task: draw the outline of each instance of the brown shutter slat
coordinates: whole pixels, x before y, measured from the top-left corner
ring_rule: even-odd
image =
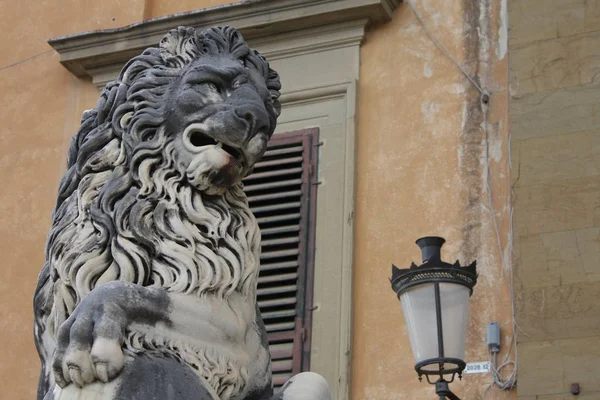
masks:
[[[255,164],[255,169],[261,168],[272,167],[277,167],[283,164],[300,163],[302,162],[303,158],[301,157],[292,157],[282,161],[278,160],[268,161],[262,161]]]
[[[261,255],[261,259],[265,259],[280,258],[288,256],[294,256],[298,255],[299,251],[296,247],[295,249],[286,250],[274,251],[267,251],[262,253]]]
[[[292,369],[292,359],[290,358],[289,360],[285,360],[275,361],[272,362],[272,370],[273,372],[286,371],[291,371]]]
[[[318,129],[274,135],[261,161],[255,165],[254,173],[244,179],[244,189],[248,195],[248,201],[261,229],[262,239],[261,266],[257,290],[257,300],[268,335],[272,360],[274,387],[280,386],[294,374],[309,369],[310,355],[310,341],[314,253],[314,239],[316,194],[317,186],[312,184],[316,180]]]
[[[271,332],[288,330],[296,328],[295,327],[295,323],[293,320],[292,322],[278,323],[274,323],[267,325],[266,324],[266,328],[267,332]]]
[[[296,298],[294,293],[294,297],[284,298],[279,298],[272,300],[258,301],[258,304],[261,309],[264,308],[269,307],[280,306],[295,305],[296,303]]]
[[[263,320],[267,321],[270,319],[275,319],[287,317],[295,316],[295,310],[283,310],[279,311],[269,311],[262,313]]]
[[[286,293],[295,292],[297,289],[297,285],[287,285],[285,286],[278,286],[270,288],[258,289],[257,290],[257,295],[269,295]]]
[[[294,272],[295,273],[279,274],[275,275],[263,276],[259,277],[258,282],[259,285],[267,283],[269,283],[287,280],[296,280],[298,275]]]
[[[272,360],[276,360],[283,359],[292,358],[293,354],[293,343],[282,343],[280,344],[273,344],[270,349]]]
[[[278,239],[263,240],[262,245],[263,248],[270,246],[272,246],[286,244],[298,243],[300,241],[300,237],[294,236],[293,237]]]
[[[269,189],[273,189],[281,187],[297,186],[302,183],[301,179],[289,179],[291,180],[276,181],[262,184],[252,185],[248,185],[244,188],[247,193],[256,191]]]
[[[269,223],[283,221],[295,220],[299,219],[301,215],[298,213],[294,213],[290,214],[284,214],[265,217],[259,218],[257,218],[259,225]]]
[[[249,202],[256,202],[269,200],[273,200],[290,197],[298,197],[303,193],[299,190],[292,190],[294,191],[278,192],[268,194],[252,196],[248,196]]]
[[[295,260],[294,261],[280,262],[275,262],[270,264],[266,262],[262,262],[261,265],[261,271],[265,272],[269,271],[286,269],[293,268],[298,266],[298,262],[299,261]]]
[[[264,155],[262,159],[278,155],[290,154],[295,153],[302,153],[304,149],[302,145],[284,148],[276,148],[277,146],[273,144],[277,139],[281,137],[286,134],[282,134],[284,135],[279,135],[274,137],[272,141],[270,142],[269,146],[273,150],[267,150]]]
[[[271,213],[276,211],[290,209],[299,209],[301,205],[301,202],[296,202],[286,203],[280,204],[263,206],[261,207],[257,207],[251,208],[252,212],[256,214],[264,212],[271,212]]]
[[[274,228],[270,228],[262,229],[261,232],[263,237],[270,235],[280,234],[294,232],[300,231],[300,226],[298,225],[290,225],[288,226],[278,227]]]
[[[292,167],[294,168],[281,169],[259,173],[255,173],[244,179],[244,183],[247,185],[249,183],[260,179],[271,178],[285,175],[289,175],[298,174],[302,172],[302,167]]]

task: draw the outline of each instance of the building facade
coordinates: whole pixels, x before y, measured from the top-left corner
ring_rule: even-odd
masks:
[[[400,306],[388,283],[392,263],[402,268],[421,260],[414,240],[425,235],[444,236],[447,241],[441,256],[447,261],[478,262],[479,281],[471,298],[466,362],[487,362],[486,328],[489,322],[500,323],[502,346],[499,358],[507,363],[501,374],[506,378],[518,366],[517,387],[505,392],[492,383],[492,373],[467,374],[451,388],[463,399],[570,400],[571,384],[579,384],[582,399],[600,398],[600,350],[598,284],[600,273],[600,96],[595,78],[600,67],[600,0],[279,0],[267,1],[188,0],[4,1],[0,21],[5,38],[0,60],[1,169],[0,247],[4,262],[0,274],[0,331],[6,345],[0,368],[0,387],[10,388],[10,399],[34,399],[39,363],[33,343],[31,298],[44,258],[44,244],[71,134],[77,130],[82,112],[94,106],[102,86],[116,77],[125,60],[156,43],[167,30],[183,24],[199,28],[225,24],[240,28],[250,44],[262,52],[281,75],[283,112],[277,130],[281,143],[290,143],[289,132],[312,132],[307,154],[314,154],[312,173],[301,180],[314,191],[297,190],[315,200],[313,205],[275,217],[285,220],[293,214],[313,235],[301,249],[267,247],[266,254],[279,263],[297,262],[308,267],[301,280],[287,269],[280,273],[301,289],[305,306],[302,319],[304,363],[284,358],[278,365],[283,373],[307,367],[326,376],[336,399],[417,399],[435,395],[432,386],[418,381]],[[291,331],[300,326],[296,316],[263,299],[276,331],[292,320]],[[289,225],[261,225],[269,230]]]
[[[600,266],[600,122],[597,114],[600,98],[596,76],[599,70],[600,1],[508,1],[510,90],[509,111],[512,154],[512,173],[515,255],[514,260],[517,307],[519,354],[519,399],[570,399],[569,389],[572,384],[579,384],[582,389],[580,398],[591,399],[600,398],[600,383],[597,372],[600,367],[600,337],[598,327],[600,304],[597,297]]]

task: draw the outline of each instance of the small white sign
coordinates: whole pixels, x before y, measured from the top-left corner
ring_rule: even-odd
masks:
[[[491,370],[489,361],[485,361],[487,362],[477,362],[467,363],[464,373],[468,374],[481,373],[487,373]]]

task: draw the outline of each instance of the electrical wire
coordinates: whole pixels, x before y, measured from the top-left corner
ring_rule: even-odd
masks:
[[[488,111],[490,99],[489,93],[480,86],[475,80],[441,43],[431,34],[424,21],[415,8],[413,2],[409,0],[408,3],[426,35],[432,42],[447,58],[451,60],[462,73],[481,94],[481,105],[483,112],[483,125],[485,145],[484,155],[485,165],[484,182],[488,198],[489,207],[502,267],[502,274],[508,286],[511,302],[512,322],[513,334],[505,356],[501,365],[497,365],[497,354],[492,355],[488,350],[488,356],[493,376],[493,380],[483,393],[482,397],[485,399],[487,392],[495,385],[502,390],[510,390],[516,385],[517,377],[518,353],[516,339],[517,329],[529,337],[519,326],[516,319],[515,298],[513,279],[513,273],[512,262],[507,262],[504,252],[493,200],[493,192],[490,184],[491,172],[489,157]],[[512,258],[514,241],[513,210],[511,206],[510,215],[510,222],[508,242],[508,253]],[[512,370],[505,379],[502,374],[504,369],[512,365]],[[514,351],[514,360],[510,360],[510,356]],[[509,138],[509,161],[510,159],[510,136]],[[513,193],[510,189],[511,199],[512,204]]]
[[[516,361],[510,360],[506,357],[504,362],[501,365],[497,366],[497,353],[494,353],[490,358],[491,364],[491,368],[493,373],[494,383],[501,389],[505,390],[509,390],[513,388],[516,384]],[[505,379],[502,375],[502,370],[510,366],[514,367],[510,373]]]
[[[504,253],[493,200],[493,192],[490,184],[491,174],[491,169],[489,163],[489,143],[488,120],[488,104],[482,102],[482,106],[484,117],[485,151],[485,171],[484,178],[490,211],[497,242],[499,254],[502,264],[502,273],[508,286],[511,300],[511,305],[513,332],[509,346],[504,359],[500,366],[497,365],[497,354],[495,351],[493,359],[489,350],[488,355],[493,375],[493,384],[504,390],[510,390],[516,385],[517,375],[517,369],[518,351],[515,338],[518,327],[516,319],[515,299],[512,270],[512,263],[507,262]],[[512,257],[513,251],[513,215],[511,206],[510,219],[508,252]],[[513,369],[507,378],[503,378],[501,371],[505,368],[512,365]],[[514,361],[510,359],[511,352],[514,352]],[[484,393],[483,400],[489,388]]]
[[[457,61],[447,49],[436,38],[431,35],[422,18],[415,8],[411,1],[408,1],[408,3],[419,22],[422,27],[424,32],[436,47],[449,58],[468,80],[478,89],[481,94],[488,94],[470,75]]]
[[[18,61],[5,66],[0,67],[0,71],[16,66],[21,64],[39,57],[49,53],[53,52],[53,50],[48,50],[43,52],[42,52],[28,57]]]

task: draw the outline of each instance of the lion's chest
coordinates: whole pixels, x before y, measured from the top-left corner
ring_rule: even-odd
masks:
[[[193,369],[197,376],[208,384],[222,399],[229,399],[243,392],[250,386],[256,386],[256,363],[262,364],[262,372],[269,363],[268,356],[260,358],[260,333],[254,328],[255,314],[253,301],[236,292],[227,299],[207,295],[199,297],[194,295],[172,294],[168,323],[161,323],[151,326],[135,323],[130,325],[125,343],[126,353],[131,354],[142,352],[160,357],[165,356],[179,360]]]

